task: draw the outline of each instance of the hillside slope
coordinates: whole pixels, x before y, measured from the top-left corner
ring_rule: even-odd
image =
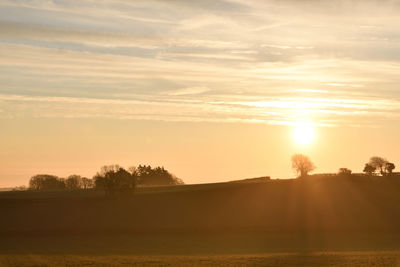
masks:
[[[327,178],[308,180],[275,180],[259,183],[227,183],[143,189],[131,197],[115,199],[106,199],[99,193],[94,192],[64,193],[42,193],[28,192],[0,193],[0,211],[2,215],[0,222],[0,234],[5,235],[24,233],[117,233],[220,231],[326,232],[337,231],[400,232],[400,181],[387,179],[373,180],[365,178]]]

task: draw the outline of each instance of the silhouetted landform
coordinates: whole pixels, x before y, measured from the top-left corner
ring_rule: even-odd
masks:
[[[5,192],[0,193],[0,206],[4,219],[0,221],[0,232],[4,234],[53,232],[58,233],[72,232],[83,233],[97,232],[102,233],[112,232],[183,231],[210,230],[226,231],[230,229],[266,230],[275,232],[302,231],[371,231],[376,232],[389,231],[400,232],[400,180],[396,177],[369,177],[353,175],[346,177],[338,176],[326,177],[314,175],[312,179],[274,180],[256,183],[227,183],[147,188],[139,189],[134,195],[115,199],[108,199],[94,190],[70,192]]]
[[[311,174],[304,177],[305,179],[326,178],[330,178],[339,177],[341,178],[346,177],[352,179],[358,179],[356,178],[362,179],[366,178],[374,180],[386,179],[387,180],[393,180],[400,179],[400,172],[393,172],[384,176],[376,174],[371,175],[371,176],[367,175],[364,173],[344,173],[338,172],[340,173],[325,173]]]
[[[353,173],[349,168],[340,168],[336,174],[308,174],[316,168],[307,156],[298,154],[292,157],[292,166],[299,179],[271,180],[268,176],[221,183],[187,185],[161,167],[140,166],[126,170],[117,165],[105,166],[90,180],[76,175],[63,179],[53,176],[38,176],[49,185],[30,190],[20,187],[11,192],[0,192],[0,211],[3,216],[0,222],[0,253],[8,254],[29,253],[82,254],[134,254],[139,255],[192,254],[246,254],[279,252],[359,250],[400,250],[400,228],[400,174],[393,171],[396,165],[380,157],[372,157],[365,166],[364,173]]]
[[[0,192],[3,191],[11,191],[15,189],[11,187],[7,188],[0,188]]]
[[[263,177],[250,178],[238,180],[228,181],[231,183],[257,183],[269,181],[271,179],[270,176],[261,176]]]
[[[122,253],[155,254],[176,253],[257,253],[273,251],[325,250],[400,249],[399,239],[400,235],[400,176],[333,175],[321,174],[299,179],[275,180],[261,179],[258,183],[253,180],[224,183],[151,187],[138,187],[135,194],[121,196],[117,198],[105,198],[103,192],[94,189],[66,191],[20,191],[0,193],[0,211],[2,215],[0,222],[0,237],[4,241],[0,248],[4,252],[15,253],[24,251],[64,253]]]

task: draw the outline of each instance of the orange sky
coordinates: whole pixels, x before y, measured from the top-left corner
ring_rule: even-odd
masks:
[[[5,0],[0,3],[0,162],[0,187],[27,184],[30,176],[41,172],[64,176],[75,173],[91,177],[104,164],[118,163],[126,167],[139,164],[162,165],[188,183],[209,182],[268,175],[274,178],[291,178],[290,158],[293,153],[307,153],[318,167],[316,172],[336,172],[339,167],[347,167],[359,172],[370,156],[379,155],[400,165],[400,159],[397,152],[400,112],[400,53],[399,4],[395,1],[362,1],[350,0],[322,1],[265,1],[223,0],[185,1],[125,1],[119,0],[97,1],[19,1]],[[308,121],[315,127],[316,138],[309,146],[301,146],[293,142],[292,129],[299,121]]]
[[[347,167],[356,172],[362,171],[363,165],[373,155],[382,155],[395,162],[400,162],[396,148],[399,132],[395,125],[385,127],[385,130],[374,128],[343,127],[317,128],[316,138],[311,145],[304,147],[297,145],[292,138],[292,128],[285,126],[243,123],[174,122],[127,120],[95,119],[4,119],[0,121],[6,130],[1,132],[2,148],[0,155],[2,166],[0,173],[2,187],[27,184],[30,176],[39,173],[52,173],[63,177],[75,173],[91,177],[102,165],[118,163],[125,167],[140,164],[162,165],[188,183],[198,183],[220,181],[269,175],[273,178],[287,178],[295,176],[291,169],[290,156],[296,153],[304,153],[310,156],[318,168],[315,172],[335,172],[341,167]]]

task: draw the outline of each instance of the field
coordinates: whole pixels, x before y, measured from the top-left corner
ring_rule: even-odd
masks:
[[[292,253],[241,255],[189,255],[144,256],[110,255],[104,256],[60,255],[10,255],[0,256],[0,266],[100,266],[269,266],[273,267],[278,266],[335,266],[339,267],[354,266],[372,266],[377,267],[396,266],[400,266],[400,252],[374,252],[362,253],[358,252],[348,253],[340,252],[342,253],[319,253],[297,254]]]
[[[265,266],[400,266],[400,185],[399,181],[391,179],[370,179],[362,177],[335,177],[309,180],[275,180],[253,183],[227,183],[166,187],[140,188],[134,195],[108,200],[98,191],[49,192],[0,192],[0,266],[158,266],[162,265],[179,266],[207,265],[214,266],[260,265]]]

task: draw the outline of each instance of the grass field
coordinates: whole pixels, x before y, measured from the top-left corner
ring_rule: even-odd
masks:
[[[192,255],[140,256],[118,255],[97,256],[77,255],[0,255],[0,266],[100,266],[269,266],[273,267],[282,266],[334,266],[338,267],[355,266],[383,267],[394,266],[400,266],[400,252],[341,252],[337,253],[333,252],[326,253],[291,253],[269,254],[237,255]]]

